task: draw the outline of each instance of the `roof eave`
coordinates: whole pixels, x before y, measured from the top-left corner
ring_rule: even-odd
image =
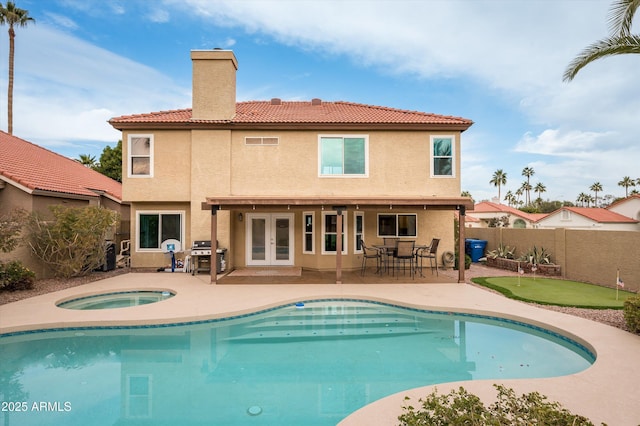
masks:
[[[355,130],[385,130],[408,131],[416,130],[427,131],[459,131],[464,133],[474,122],[464,123],[328,123],[306,122],[293,122],[275,123],[265,122],[245,123],[189,121],[185,122],[120,122],[112,120],[108,122],[116,129],[121,131],[130,130],[204,130],[245,130],[260,129],[283,130],[313,130],[332,129]]]

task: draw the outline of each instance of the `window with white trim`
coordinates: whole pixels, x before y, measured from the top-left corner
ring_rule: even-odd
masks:
[[[153,177],[153,149],[154,142],[153,135],[132,134],[128,136],[128,177]]]
[[[303,212],[303,243],[302,245],[303,249],[303,253],[311,254],[315,254],[315,239],[314,220],[315,214],[312,212]]]
[[[319,175],[325,177],[366,177],[368,174],[368,137],[360,135],[339,136],[329,135],[319,135]]]
[[[381,214],[378,214],[378,237],[417,237],[417,214],[413,213]]]
[[[322,254],[335,254],[337,251],[337,213],[333,212],[322,212]],[[347,215],[343,213],[342,230],[342,254],[347,254],[347,241],[344,230],[347,229]]]
[[[431,136],[430,144],[431,166],[431,177],[455,177],[455,141],[454,136]]]
[[[362,247],[362,243],[361,243],[364,238],[364,212],[354,212],[354,253],[363,253]]]
[[[174,239],[179,240],[183,248],[186,245],[183,239],[184,231],[184,211],[165,211],[161,212],[155,211],[138,211],[136,216],[137,242],[137,249],[141,251],[157,251],[161,250],[161,243],[168,239]]]

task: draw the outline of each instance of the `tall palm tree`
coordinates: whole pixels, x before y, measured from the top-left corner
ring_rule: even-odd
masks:
[[[540,182],[538,182],[534,188],[533,190],[538,194],[538,200],[541,201],[541,194],[544,192],[546,192],[546,186]]]
[[[9,38],[9,68],[8,91],[8,133],[12,135],[13,129],[13,95],[14,73],[15,30],[13,26],[26,27],[30,22],[35,22],[34,18],[30,17],[28,11],[16,7],[14,2],[8,0],[5,7],[0,2],[0,25],[8,24],[9,28],[8,30]]]
[[[630,33],[634,15],[640,4],[640,0],[614,0],[609,11],[609,18],[610,36],[596,42],[587,47],[574,58],[565,71],[563,76],[563,80],[568,82],[572,80],[582,68],[594,61],[608,56],[626,54],[640,54],[640,35],[635,35]]]
[[[635,180],[630,178],[629,176],[625,176],[622,180],[618,182],[619,187],[620,186],[625,187],[625,198],[629,196],[629,195],[628,191],[629,187],[633,187],[637,186]]]
[[[532,188],[531,184],[527,181],[526,181],[522,183],[521,188],[522,192],[526,194],[525,200],[525,204],[528,205],[530,204],[530,192],[532,189]]]
[[[521,203],[520,198],[523,194],[523,190],[522,186],[515,191],[516,199],[516,203],[514,204],[518,205]]]
[[[526,177],[527,179],[527,183],[526,188],[524,184],[523,185],[523,189],[525,189],[526,195],[526,202],[528,206],[530,203],[530,192],[532,188],[530,184],[530,177],[534,175],[535,173],[534,169],[531,167],[525,167],[522,172],[522,175]]]
[[[494,172],[493,176],[489,183],[493,184],[494,186],[498,187],[498,202],[500,202],[501,198],[501,186],[506,184],[507,180],[507,173],[502,170],[503,169],[498,169],[498,170]]]
[[[603,191],[603,187],[601,183],[599,182],[595,182],[590,188],[591,191],[594,191],[595,195],[595,198],[594,207],[597,207],[598,205],[598,192],[599,192]]]

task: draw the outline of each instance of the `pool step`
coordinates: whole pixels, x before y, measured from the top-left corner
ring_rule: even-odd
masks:
[[[430,334],[434,331],[416,328],[401,327],[357,328],[350,327],[348,328],[324,328],[312,329],[298,328],[262,330],[244,334],[239,336],[226,338],[227,341],[249,343],[281,341],[324,339],[353,338],[369,338],[412,335],[421,334]]]

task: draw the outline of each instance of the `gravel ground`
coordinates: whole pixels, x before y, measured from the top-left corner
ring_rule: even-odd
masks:
[[[51,292],[57,291],[130,272],[128,268],[104,272],[94,272],[84,277],[69,279],[48,279],[36,281],[33,289],[25,291],[11,292],[0,292],[0,305]],[[535,305],[541,308],[561,312],[599,322],[625,330],[627,330],[622,310],[602,309],[587,309],[540,305]],[[472,264],[471,269],[465,271],[465,280],[468,284],[476,286],[486,291],[493,291],[486,288],[472,283],[471,279],[477,277],[496,276],[515,275],[516,273],[508,271],[492,268],[477,264]],[[443,271],[444,274],[457,277],[457,271]]]

